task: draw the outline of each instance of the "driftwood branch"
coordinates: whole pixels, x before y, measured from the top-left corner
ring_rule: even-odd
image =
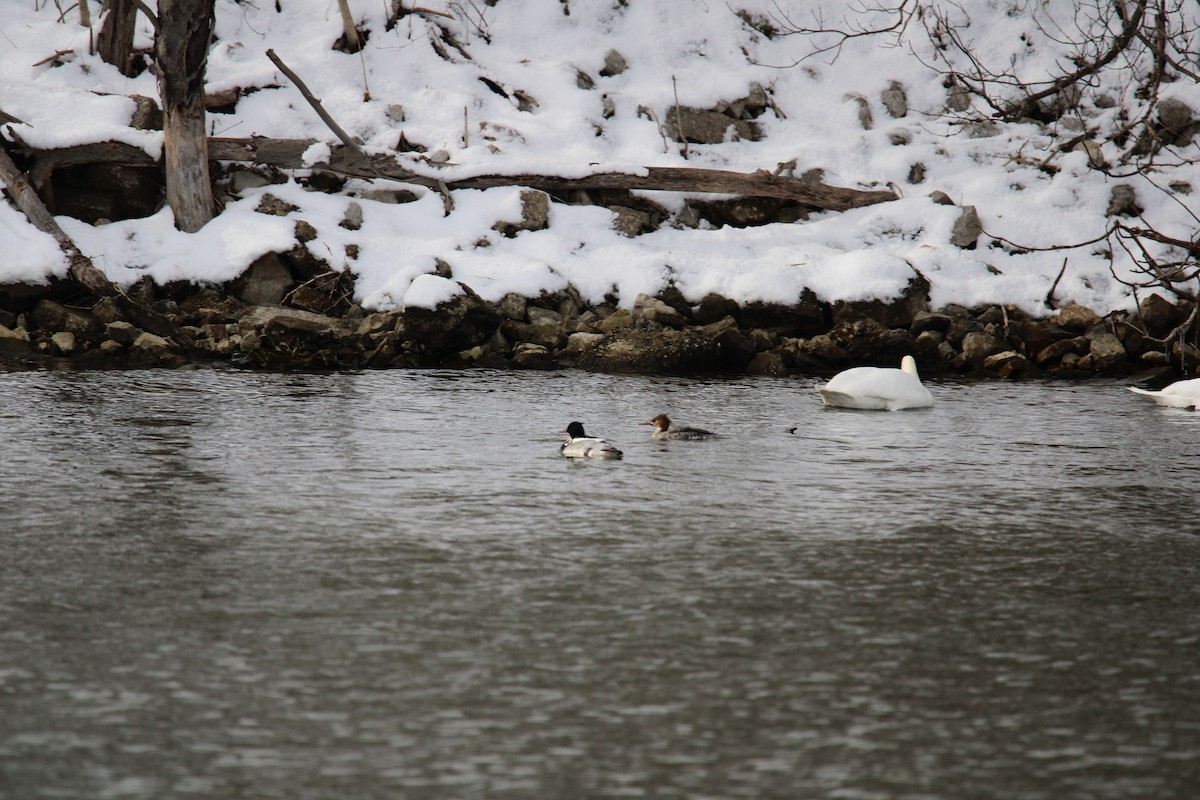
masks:
[[[554,192],[576,189],[611,189],[714,193],[786,199],[818,209],[841,211],[898,199],[897,195],[887,190],[861,190],[834,186],[766,172],[743,173],[706,169],[667,167],[646,167],[646,174],[600,173],[579,178],[564,178],[540,175],[486,175],[443,182],[441,177],[421,175],[402,167],[389,155],[373,156],[366,165],[347,155],[342,148],[332,148],[328,170],[352,176],[376,178],[383,177],[439,190],[442,184],[452,190],[463,188],[477,189],[517,185]],[[253,162],[284,168],[303,167],[302,155],[314,140],[245,139],[213,138],[209,140],[209,155],[213,160]]]
[[[444,193],[448,190],[489,188],[505,186],[525,186],[553,193],[578,189],[612,189],[712,193],[785,199],[816,209],[842,211],[900,199],[891,190],[862,190],[836,186],[763,171],[748,173],[681,167],[646,167],[645,174],[601,173],[579,178],[564,178],[542,175],[486,175],[447,181],[439,176],[421,175],[399,165],[391,155],[374,155],[366,162],[345,147],[332,147],[330,163],[320,168],[353,177],[386,178],[421,186]],[[215,161],[258,163],[284,169],[304,168],[303,154],[317,140],[213,137],[208,140],[208,157]],[[39,186],[56,168],[83,163],[115,163],[148,166],[155,162],[139,148],[119,143],[102,143],[50,150],[23,149],[23,154],[34,162],[30,174]]]
[[[14,205],[21,210],[34,226],[53,237],[68,260],[69,265],[68,274],[71,279],[97,298],[111,297],[124,315],[132,322],[145,330],[171,339],[190,352],[199,351],[194,342],[171,321],[128,296],[107,278],[77,246],[61,227],[40,199],[26,175],[14,163],[0,138],[0,176]]]

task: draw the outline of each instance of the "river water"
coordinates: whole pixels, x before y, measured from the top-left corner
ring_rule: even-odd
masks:
[[[157,370],[0,372],[0,798],[947,798],[1193,798],[1200,784],[1200,413],[1159,408],[1111,383],[932,383],[934,408],[893,414],[822,409],[811,378],[710,380],[477,370],[306,375]],[[558,456],[559,431],[574,419],[625,449],[621,462],[578,462]],[[725,434],[717,441],[654,443],[639,423],[659,413]]]

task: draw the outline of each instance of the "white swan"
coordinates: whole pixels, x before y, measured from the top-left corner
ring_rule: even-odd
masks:
[[[912,356],[904,356],[900,368],[855,367],[844,371],[833,377],[825,386],[818,389],[825,405],[845,408],[895,411],[904,409],[930,407],[933,403],[932,396],[919,377],[915,360]]]
[[[1150,397],[1160,405],[1177,408],[1200,408],[1200,378],[1172,382],[1160,391],[1147,390],[1136,387],[1126,387],[1132,392]]]

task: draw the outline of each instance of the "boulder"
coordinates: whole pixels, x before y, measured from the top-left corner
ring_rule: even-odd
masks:
[[[1157,294],[1151,294],[1141,300],[1138,313],[1148,333],[1156,337],[1161,338],[1184,320],[1186,313],[1169,300]]]
[[[800,338],[811,336],[828,331],[831,325],[831,316],[829,307],[817,300],[810,292],[806,291],[795,304],[788,304],[753,301],[746,303],[739,308],[736,315],[739,324],[745,329],[760,328],[773,331],[781,336]]]
[[[99,335],[102,329],[101,324],[91,314],[68,307],[54,301],[46,299],[39,302],[35,307],[31,315],[32,322],[41,330],[49,332],[66,331],[81,339],[90,339]]]
[[[756,354],[757,350],[751,338],[739,329],[733,317],[727,317],[720,321],[695,329],[701,332],[717,345],[720,368],[722,372],[740,373]]]
[[[546,229],[549,223],[549,209],[550,197],[544,192],[531,189],[522,189],[519,196],[521,205],[521,219],[515,222],[501,221],[494,224],[493,229],[510,238],[523,231],[532,231]]]
[[[776,351],[764,351],[756,354],[746,366],[744,370],[745,374],[776,377],[785,377],[789,373],[782,354]]]
[[[245,303],[255,306],[268,306],[279,305],[295,284],[294,277],[278,253],[267,253],[255,260],[230,286],[231,293]]]
[[[873,319],[890,328],[910,328],[919,314],[928,313],[928,296],[930,285],[923,276],[917,276],[912,279],[899,297],[888,301],[878,300],[847,302],[849,301],[835,301],[831,307],[831,314],[834,325],[862,319]]]
[[[964,249],[974,249],[982,232],[982,226],[975,205],[962,206],[962,210],[953,227],[950,238],[950,243]]]
[[[0,350],[12,352],[25,352],[31,349],[29,333],[22,327],[11,328],[0,324]]]
[[[671,329],[653,330],[624,330],[610,333],[580,354],[577,364],[581,368],[599,372],[636,373],[700,374],[718,372],[721,366],[720,348],[713,340],[696,330],[678,331]]]
[[[494,308],[483,300],[465,284],[461,284],[462,292],[434,309],[414,308],[405,309],[397,325],[397,333],[409,346],[413,352],[438,357],[469,349],[490,339],[500,326],[501,320]]]
[[[239,330],[243,333],[256,330],[260,331],[273,329],[315,334],[333,333],[343,327],[339,319],[302,310],[281,307],[259,306],[252,309],[239,320]]]
[[[1004,343],[985,331],[973,331],[965,335],[962,340],[961,349],[964,358],[973,365],[982,365],[985,359],[989,356],[999,353],[1005,349]]]
[[[1099,316],[1091,309],[1082,305],[1074,304],[1061,308],[1057,316],[1058,323],[1063,329],[1075,333],[1082,333],[1100,322]]]
[[[735,119],[717,111],[678,106],[672,106],[667,112],[663,121],[663,131],[666,136],[678,142],[687,142],[695,144],[720,144],[731,136],[742,140],[757,141],[762,138],[761,126],[752,121]]]
[[[512,364],[516,367],[524,369],[551,370],[558,366],[557,359],[542,345],[525,342],[517,344],[513,349],[511,356]]]
[[[1090,341],[1089,355],[1094,357],[1098,367],[1104,367],[1122,360],[1126,357],[1126,348],[1116,335],[1106,332],[1102,332],[1088,337]]]
[[[660,299],[643,293],[638,295],[635,299],[632,316],[635,320],[640,319],[668,327],[679,328],[684,326],[687,320],[680,312]]]
[[[66,331],[61,331],[53,334],[50,338],[51,343],[59,354],[66,356],[70,356],[76,351],[77,347],[76,337],[73,333]]]

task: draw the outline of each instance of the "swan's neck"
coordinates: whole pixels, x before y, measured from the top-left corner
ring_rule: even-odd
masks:
[[[919,380],[919,376],[915,359],[911,356],[903,356],[901,363],[901,370],[906,373]]]

